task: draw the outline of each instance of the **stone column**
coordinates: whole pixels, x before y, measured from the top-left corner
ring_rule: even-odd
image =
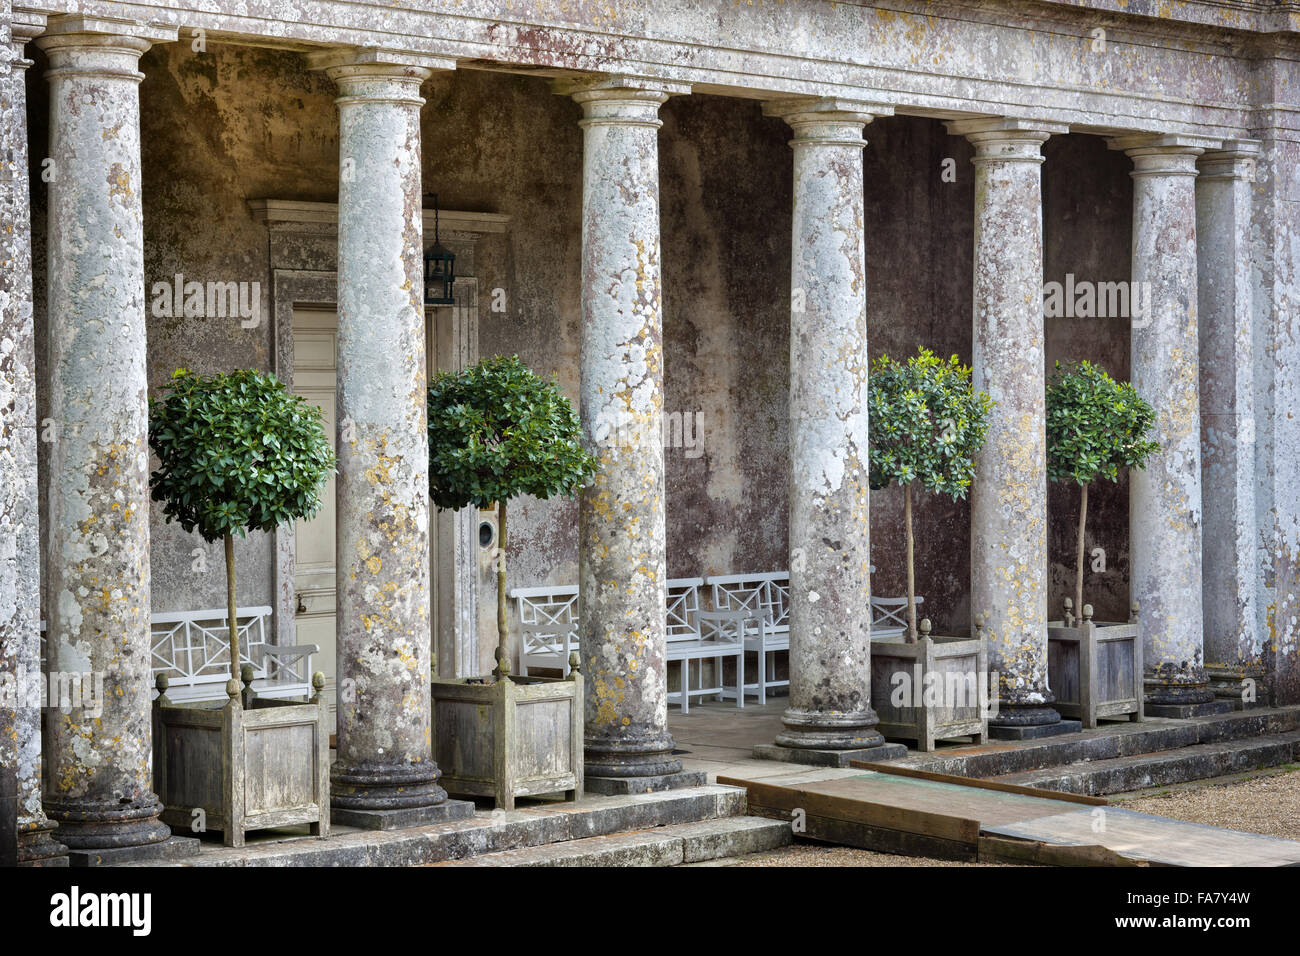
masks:
[[[1300,480],[1300,374],[1300,335],[1295,331],[1300,310],[1300,179],[1300,94],[1291,57],[1275,54],[1259,60],[1255,71],[1258,109],[1252,134],[1262,141],[1253,192],[1252,255],[1254,334],[1254,391],[1257,552],[1257,627],[1267,671],[1267,695],[1259,695],[1275,706],[1300,704]]]
[[[662,332],[658,147],[659,107],[673,93],[688,93],[688,87],[635,78],[609,76],[557,83],[555,92],[571,95],[583,110],[582,313],[580,411],[587,448],[600,459],[599,473],[581,495],[579,505],[580,644],[585,677],[585,786],[594,793],[642,792],[703,782],[699,774],[683,773],[667,725],[665,626],[666,570],[662,427],[664,367]]]
[[[1256,701],[1263,676],[1261,639],[1257,629],[1256,556],[1253,303],[1250,232],[1253,181],[1259,142],[1239,139],[1201,156],[1196,180],[1201,428],[1204,529],[1202,569],[1206,668],[1215,695],[1241,704]]]
[[[152,790],[150,593],[146,346],[139,122],[139,58],[153,42],[175,40],[176,29],[78,16],[55,19],[37,43],[48,57],[50,90],[48,245],[48,313],[50,414],[55,432],[49,458],[47,645],[50,671],[81,675],[84,689],[103,681],[98,701],[50,712],[44,807],[77,864],[90,854],[110,861],[198,847],[195,840],[169,842],[170,830],[158,820],[162,806]]]
[[[1140,603],[1148,716],[1189,716],[1214,698],[1207,686],[1203,653],[1201,492],[1197,250],[1195,183],[1197,156],[1217,141],[1181,136],[1137,136],[1112,139],[1111,148],[1122,149],[1134,160],[1134,187],[1132,279],[1141,291],[1149,285],[1150,316],[1133,324],[1131,340],[1132,380],[1137,392],[1156,409],[1156,423],[1150,435],[1162,449],[1150,458],[1147,467],[1130,471],[1131,598]]]
[[[1017,739],[1078,730],[1079,722],[1061,721],[1048,680],[1047,629],[1047,490],[1045,417],[1045,340],[1042,302],[1043,256],[1041,146],[1051,134],[1067,132],[1066,126],[1012,118],[961,120],[948,124],[952,134],[965,135],[975,148],[975,215],[972,365],[974,387],[993,398],[985,446],[977,453],[971,495],[971,564],[972,614],[984,616],[990,669],[998,673],[999,711],[989,722],[990,736]]]
[[[331,773],[331,809],[334,821],[378,830],[464,814],[472,806],[447,800],[431,745],[430,550],[421,180],[420,87],[435,66],[452,68],[452,62],[392,57],[379,50],[343,50],[311,56],[310,66],[325,69],[338,88],[340,155],[338,249],[337,424],[337,758]]]
[[[50,837],[55,825],[47,819],[41,804],[41,757],[39,525],[34,343],[25,72],[32,62],[24,57],[24,44],[41,29],[38,25],[13,22],[11,3],[0,1],[0,220],[13,228],[0,227],[0,343],[0,416],[6,424],[0,431],[0,772],[15,772],[18,798],[18,862],[30,865],[67,865],[66,848]]]
[[[789,411],[790,427],[789,504],[790,698],[775,744],[755,749],[756,757],[845,765],[852,756],[882,757],[897,745],[884,745],[871,699],[867,356],[863,169],[864,127],[876,115],[890,115],[890,107],[837,99],[793,99],[765,103],[764,114],[783,118],[793,131],[793,188]]]

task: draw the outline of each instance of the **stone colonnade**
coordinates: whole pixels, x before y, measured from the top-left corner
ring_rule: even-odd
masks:
[[[47,586],[50,668],[106,674],[105,711],[93,727],[75,714],[54,714],[44,743],[49,785],[41,790],[39,717],[23,707],[0,713],[1,736],[18,770],[24,852],[30,863],[60,856],[50,832],[75,853],[174,847],[152,789],[146,340],[137,61],[151,44],[176,39],[176,29],[77,15],[0,34],[0,150],[5,221],[0,316],[8,349],[0,358],[15,424],[0,436],[5,544],[0,600],[4,672],[39,669],[34,384],[22,45],[34,36],[48,58],[51,93],[48,264],[51,415],[61,426],[50,456]],[[467,812],[441,790],[429,740],[429,534],[425,443],[420,114],[422,80],[455,61],[351,48],[310,57],[338,85],[340,142],[338,356],[339,758],[333,774],[334,813],[361,826],[398,826]],[[1149,701],[1181,715],[1212,700],[1206,653],[1230,678],[1257,653],[1254,548],[1260,504],[1253,443],[1252,327],[1260,323],[1249,269],[1250,181],[1258,143],[1151,134],[1111,138],[1134,162],[1132,280],[1152,285],[1152,320],[1133,329],[1133,382],[1156,407],[1161,454],[1131,481],[1132,597],[1141,604]],[[662,429],[664,372],[657,129],[659,106],[690,86],[641,77],[597,76],[556,82],[580,106],[583,146],[581,416],[603,469],[580,499],[581,640],[587,683],[587,781],[593,791],[625,792],[689,784],[667,728],[665,625],[665,507]],[[765,103],[793,132],[792,288],[800,291],[790,325],[790,454],[791,696],[772,754],[882,752],[870,698],[867,364],[866,216],[862,191],[864,128],[890,105],[811,96]],[[991,668],[1001,672],[999,720],[1009,735],[1060,724],[1046,676],[1047,592],[1041,145],[1066,126],[1025,117],[954,119],[948,127],[975,145],[974,367],[976,383],[997,401],[975,482],[972,512],[972,609],[986,619]],[[617,445],[595,437],[616,417]]]

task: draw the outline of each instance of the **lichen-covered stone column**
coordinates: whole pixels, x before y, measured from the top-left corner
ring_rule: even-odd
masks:
[[[50,713],[44,810],[59,826],[59,839],[73,851],[106,851],[164,844],[171,831],[157,819],[162,808],[152,788],[150,590],[146,348],[139,122],[139,58],[154,41],[175,40],[176,30],[125,22],[69,16],[54,20],[37,43],[48,57],[50,90],[48,244],[49,409],[55,431],[49,457],[47,633],[49,669],[103,681],[98,707],[88,701]]]
[[[998,674],[999,711],[989,722],[991,737],[1037,736],[1079,726],[1062,724],[1048,680],[1047,627],[1047,488],[1045,418],[1045,339],[1042,303],[1043,257],[1041,147],[1051,134],[1066,132],[1066,127],[1032,120],[1001,118],[963,120],[948,124],[952,133],[966,136],[975,148],[975,204],[972,365],[974,387],[993,398],[986,441],[975,457],[975,475],[971,490],[971,613],[984,617],[990,669]]]
[[[790,697],[774,747],[759,747],[758,756],[800,760],[813,751],[850,752],[881,748],[883,741],[871,702],[867,355],[863,168],[864,126],[889,107],[838,99],[795,99],[764,103],[764,113],[783,118],[793,130],[793,189],[789,405]]]
[[[24,43],[38,30],[13,21],[10,0],[0,0],[0,367],[0,415],[6,426],[0,430],[0,772],[15,772],[18,798],[18,859],[21,865],[66,865],[66,848],[50,837],[54,827],[41,806],[41,750],[39,550],[36,401],[25,72],[32,62],[24,57]]]
[[[580,643],[586,683],[584,718],[586,788],[599,793],[642,791],[694,782],[694,775],[682,773],[668,728],[665,643],[666,547],[662,417],[664,397],[658,147],[659,107],[672,94],[688,88],[635,78],[610,76],[558,83],[554,89],[581,104],[583,116],[582,305],[580,413],[587,448],[599,458],[599,473],[579,498]]]
[[[1254,189],[1252,269],[1255,346],[1254,407],[1256,448],[1257,616],[1267,671],[1267,688],[1259,687],[1258,699],[1277,706],[1300,704],[1300,480],[1300,380],[1300,329],[1300,204],[1297,200],[1297,171],[1300,167],[1300,145],[1295,118],[1300,112],[1300,89],[1294,79],[1294,65],[1286,58],[1269,58],[1258,64],[1259,102],[1273,104],[1259,113],[1261,147]]]
[[[378,829],[409,825],[439,816],[445,799],[431,745],[430,548],[424,316],[420,87],[435,63],[390,58],[383,50],[342,50],[313,55],[309,65],[326,71],[338,88],[340,156],[338,247],[337,424],[337,632],[338,692],[337,759],[331,772],[331,810],[338,822]]]
[[[1249,684],[1263,678],[1261,634],[1257,630],[1253,302],[1251,240],[1252,193],[1259,142],[1238,139],[1200,156],[1196,182],[1202,474],[1204,526],[1202,567],[1206,665],[1213,692],[1223,699],[1257,699]]]
[[[1134,197],[1132,243],[1132,282],[1150,285],[1150,315],[1133,323],[1131,338],[1131,375],[1136,390],[1157,412],[1151,436],[1161,447],[1144,468],[1130,471],[1131,598],[1139,603],[1146,682],[1146,713],[1156,716],[1186,716],[1213,699],[1204,670],[1202,602],[1202,551],[1197,249],[1195,182],[1197,157],[1214,141],[1178,136],[1136,136],[1111,139],[1110,147],[1124,150],[1133,160]]]

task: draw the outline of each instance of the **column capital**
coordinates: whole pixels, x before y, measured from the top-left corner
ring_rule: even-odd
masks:
[[[435,71],[456,69],[455,57],[436,56],[376,47],[333,47],[306,54],[307,69],[325,71],[332,76],[334,71],[361,71],[369,69],[374,76],[388,76],[419,75],[422,80]]]
[[[569,96],[581,103],[591,100],[624,98],[633,99],[651,99],[658,95],[660,104],[670,96],[690,94],[691,84],[662,78],[629,74],[584,74],[558,77],[552,80],[551,89],[556,95]]]
[[[68,15],[50,18],[43,34],[35,39],[36,44],[49,58],[50,67],[45,74],[47,78],[63,73],[71,73],[133,79],[138,82],[144,76],[134,68],[140,56],[156,43],[176,42],[179,30],[175,27],[121,18]]]
[[[1136,177],[1151,175],[1182,176],[1193,176],[1197,174],[1196,158],[1208,149],[1218,148],[1222,141],[1214,138],[1181,134],[1148,134],[1144,133],[1107,137],[1108,148],[1125,152],[1134,162],[1134,169],[1129,175]]]
[[[1261,141],[1250,139],[1224,140],[1221,149],[1205,151],[1198,160],[1198,181],[1221,180],[1255,181],[1255,170],[1261,147]]]
[[[972,117],[945,122],[949,133],[967,138],[977,150],[972,162],[976,163],[992,161],[1005,162],[1020,161],[1042,163],[1041,146],[1052,135],[1069,133],[1069,125],[1035,118],[1015,117]]]
[[[828,129],[833,126],[856,127],[856,139],[861,139],[861,129],[876,117],[893,115],[894,107],[886,103],[836,97],[818,97],[796,96],[763,101],[763,112],[765,116],[781,118],[797,132],[812,126],[820,126]],[[832,134],[827,141],[837,141],[843,138]],[[866,145],[864,140],[858,145]],[[801,137],[796,142],[805,140]]]

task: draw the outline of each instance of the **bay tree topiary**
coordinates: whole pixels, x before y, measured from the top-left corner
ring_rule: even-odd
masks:
[[[598,461],[584,450],[579,417],[556,383],[542,380],[514,355],[486,359],[459,372],[439,372],[428,385],[428,425],[431,499],[441,509],[496,506],[498,514],[497,567],[498,674],[502,674],[508,634],[506,585],[507,500],[523,494],[541,499],[575,496],[595,475]]]
[[[207,541],[224,540],[227,581],[227,601],[232,679],[239,680],[240,654],[236,623],[234,537],[250,530],[270,532],[282,524],[316,515],[321,505],[321,489],[335,468],[334,451],[324,432],[320,409],[289,393],[274,375],[246,369],[206,377],[178,368],[160,396],[149,400],[149,444],[161,464],[150,476],[153,500],[163,502],[166,521],[177,520],[186,532],[197,532]]]
[[[904,489],[904,517],[906,536],[908,642],[917,640],[912,509],[912,484],[919,481],[926,489],[958,500],[966,496],[974,474],[973,456],[984,443],[992,401],[988,395],[973,389],[970,367],[963,366],[955,355],[945,361],[923,347],[903,365],[884,354],[872,364],[868,381],[870,454],[869,485],[875,491],[896,483]]]
[[[1116,382],[1102,367],[1085,361],[1064,367],[1058,360],[1046,393],[1046,428],[1049,480],[1076,482],[1080,487],[1080,507],[1077,535],[1075,597],[1075,613],[1082,613],[1085,539],[1089,484],[1098,480],[1116,481],[1120,467],[1144,468],[1150,455],[1159,450],[1159,443],[1144,438],[1155,422],[1154,409],[1138,395],[1132,384]]]

